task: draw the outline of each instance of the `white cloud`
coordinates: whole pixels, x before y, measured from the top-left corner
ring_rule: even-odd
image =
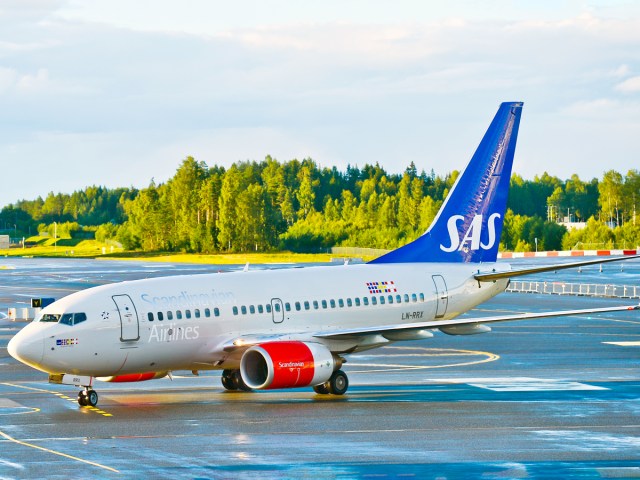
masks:
[[[611,72],[612,76],[617,77],[625,77],[629,75],[631,73],[630,68],[627,64],[623,64]]]
[[[40,68],[35,74],[27,74],[20,77],[16,83],[16,88],[20,91],[27,93],[40,92],[48,88],[50,83],[48,70],[44,68]]]
[[[615,90],[625,93],[633,93],[640,92],[640,76],[636,76],[627,79],[624,81],[616,85]]]

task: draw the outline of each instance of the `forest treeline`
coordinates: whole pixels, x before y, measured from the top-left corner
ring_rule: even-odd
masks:
[[[418,170],[412,162],[402,174],[387,173],[380,165],[350,166],[344,171],[334,168],[321,168],[311,159],[280,162],[270,157],[261,162],[237,162],[227,169],[219,166],[210,167],[188,156],[168,182],[157,184],[153,181],[144,189],[91,187],[68,194],[50,192],[44,199],[23,200],[3,208],[0,214],[0,230],[23,235],[52,230],[55,221],[58,233],[92,229],[99,241],[111,239],[122,243],[126,249],[147,251],[224,252],[287,250],[314,252],[337,246],[395,248],[415,238],[427,229],[457,177],[458,171],[442,176]],[[577,174],[564,181],[545,173],[529,181],[513,174],[501,246],[502,250],[526,251],[537,250],[553,250],[577,248],[635,248],[640,242],[640,222],[635,221],[636,202],[640,200],[640,171],[631,169],[625,176],[611,169],[599,180],[582,181]],[[568,231],[557,220],[588,222],[585,229]]]

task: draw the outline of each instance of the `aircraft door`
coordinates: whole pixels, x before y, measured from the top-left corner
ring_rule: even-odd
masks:
[[[446,284],[443,276],[439,275],[432,275],[436,290],[436,313],[435,318],[443,318],[446,314],[448,303],[448,292]]]
[[[121,324],[121,335],[120,340],[124,342],[127,341],[136,341],[140,338],[139,333],[139,322],[137,312],[133,303],[129,295],[124,294],[122,295],[116,295],[112,296],[118,310]]]
[[[272,298],[271,300],[272,314],[272,318],[274,323],[282,323],[284,320],[284,308],[282,300],[278,298]]]

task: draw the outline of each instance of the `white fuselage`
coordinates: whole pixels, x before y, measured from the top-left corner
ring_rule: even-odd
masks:
[[[73,325],[35,320],[15,336],[21,342],[23,355],[33,367],[52,374],[63,373],[100,377],[145,372],[238,368],[241,356],[229,345],[238,339],[267,338],[321,342],[333,352],[346,354],[386,344],[390,340],[378,334],[346,336],[335,339],[314,337],[324,332],[412,323],[437,319],[451,319],[502,292],[509,280],[481,283],[473,279],[479,265],[439,263],[332,266],[177,276],[131,281],[95,287],[69,295],[44,309],[42,314],[85,313],[86,321]],[[506,264],[485,265],[483,269],[510,269]]]

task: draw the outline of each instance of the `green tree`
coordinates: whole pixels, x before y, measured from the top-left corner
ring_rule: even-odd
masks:
[[[300,169],[299,178],[300,185],[296,195],[299,205],[299,210],[298,215],[302,218],[306,218],[311,213],[315,211],[315,199],[316,197],[314,189],[318,184],[318,180],[314,179],[312,175],[312,171],[310,167],[305,165]]]
[[[239,235],[239,221],[236,209],[237,199],[242,191],[241,174],[235,163],[226,172],[222,181],[219,201],[219,207],[220,217],[218,223],[218,241],[222,248],[231,252],[235,247],[234,242]]]
[[[603,216],[610,224],[620,225],[620,214],[624,205],[623,194],[623,178],[621,174],[614,170],[608,170],[604,175],[602,180],[599,184],[599,202]]]

